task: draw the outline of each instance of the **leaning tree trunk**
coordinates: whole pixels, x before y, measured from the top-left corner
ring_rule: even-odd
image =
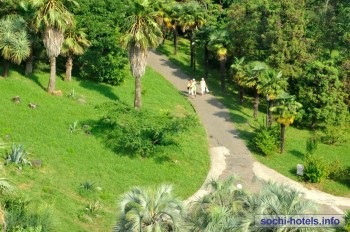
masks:
[[[174,49],[174,55],[178,54],[177,53],[178,45],[178,36],[176,24],[173,26],[173,41],[174,45],[173,43]]]
[[[194,32],[193,34],[192,30],[189,31],[190,45],[190,67],[193,68],[194,66]]]
[[[55,91],[56,81],[56,57],[54,56],[52,57],[50,57],[50,75],[49,82],[47,90],[49,93],[53,93]]]
[[[148,54],[147,50],[141,49],[139,45],[138,44],[134,44],[129,47],[129,58],[132,75],[134,76],[135,80],[135,89],[134,106],[137,110],[141,108],[141,77],[144,75],[146,67]]]
[[[281,123],[281,127],[280,142],[280,153],[282,154],[284,152],[284,148],[285,138],[286,125],[285,125]]]
[[[3,70],[2,76],[6,78],[8,77],[9,69],[9,61],[5,59],[3,61],[3,67],[4,65]]]
[[[253,115],[254,119],[257,119],[258,112],[259,102],[259,95],[258,91],[256,87],[254,87],[254,110]]]
[[[65,77],[65,81],[71,81],[72,73],[73,62],[73,58],[72,55],[68,54],[67,59],[65,66],[66,68]]]

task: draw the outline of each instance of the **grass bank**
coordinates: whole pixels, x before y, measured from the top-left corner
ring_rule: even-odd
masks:
[[[98,121],[102,114],[94,106],[119,99],[132,106],[134,94],[134,80],[130,77],[125,79],[124,83],[116,87],[85,81],[74,80],[70,82],[64,82],[61,76],[57,78],[57,89],[63,91],[63,96],[51,96],[44,91],[48,81],[49,73],[39,73],[27,78],[15,71],[11,71],[10,76],[6,79],[0,78],[0,137],[7,143],[23,144],[30,160],[40,160],[43,165],[39,168],[31,168],[27,166],[20,170],[14,166],[5,166],[0,162],[0,177],[5,177],[16,187],[18,192],[26,196],[32,201],[52,208],[58,231],[110,231],[115,222],[118,197],[132,186],[142,186],[157,185],[161,183],[169,183],[174,185],[176,193],[184,199],[196,192],[202,184],[209,168],[209,160],[207,140],[203,127],[192,128],[179,140],[179,146],[170,149],[164,148],[162,154],[154,158],[131,158],[114,153],[106,145],[102,138],[94,135],[93,131],[87,133],[83,128],[88,128],[91,121]],[[179,95],[177,90],[161,76],[151,69],[147,69],[146,75],[142,78],[143,86],[143,107],[154,111],[165,110],[174,113],[193,113],[193,109],[185,98]],[[97,200],[102,208],[98,213],[99,217],[86,217],[86,207]],[[95,187],[100,187],[99,191],[85,191],[80,187],[83,182],[90,182]],[[18,95],[22,101],[16,105],[11,99]],[[29,103],[37,104],[37,109],[30,109]],[[2,152],[1,157],[6,155]]]

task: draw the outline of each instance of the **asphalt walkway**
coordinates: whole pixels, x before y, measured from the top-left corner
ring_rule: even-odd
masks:
[[[206,180],[215,179],[225,179],[230,176],[234,175],[239,177],[237,184],[240,184],[251,191],[255,191],[259,189],[260,182],[256,181],[257,177],[264,180],[269,180],[290,185],[299,190],[306,198],[314,201],[321,205],[319,213],[330,214],[342,213],[346,210],[350,210],[350,198],[338,197],[315,190],[308,189],[299,183],[290,179],[267,167],[256,161],[235,129],[233,124],[230,120],[229,112],[212,94],[206,94],[203,96],[198,95],[189,99],[205,128],[208,136],[211,163],[211,167]],[[183,73],[179,68],[167,59],[167,57],[157,52],[151,51],[149,54],[148,65],[162,75],[174,85],[182,94],[186,95],[186,89],[187,81],[192,78]],[[187,200],[189,202],[207,193],[203,186],[200,190]]]

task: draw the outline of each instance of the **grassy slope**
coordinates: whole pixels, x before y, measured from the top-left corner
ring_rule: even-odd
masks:
[[[148,159],[136,158],[132,159],[124,156],[118,156],[105,147],[103,141],[93,135],[86,135],[81,130],[71,134],[68,127],[75,121],[79,121],[79,129],[84,124],[97,120],[100,116],[94,107],[104,102],[119,99],[133,105],[133,78],[128,78],[121,86],[115,87],[84,81],[74,81],[67,83],[58,78],[57,83],[57,89],[63,90],[64,96],[50,96],[42,89],[47,85],[48,73],[39,73],[30,78],[26,78],[13,71],[7,80],[0,78],[0,138],[8,137],[7,141],[11,142],[22,143],[30,153],[30,159],[41,159],[44,167],[37,169],[25,168],[21,171],[12,166],[0,166],[0,176],[7,178],[34,201],[43,202],[53,207],[58,226],[58,231],[109,231],[115,222],[116,212],[116,203],[119,195],[135,185],[154,185],[165,182],[174,184],[176,193],[185,198],[191,195],[200,187],[204,180],[209,166],[209,159],[205,132],[202,127],[194,128],[184,136],[180,147],[171,150],[165,149],[163,159]],[[155,110],[166,109],[173,112],[189,112],[193,111],[188,101],[178,94],[174,88],[158,74],[149,68],[143,80],[144,91],[143,98],[143,107]],[[82,213],[87,204],[99,198],[103,206],[102,216],[89,223],[78,219],[78,215]],[[89,194],[79,194],[78,190],[81,182],[91,181],[102,188],[102,191]],[[78,97],[85,100],[80,102],[67,96],[73,89]],[[17,95],[21,96],[21,103],[17,105],[11,102],[11,98]],[[38,108],[33,110],[28,107],[29,102],[38,103]]]
[[[230,110],[232,120],[241,137],[245,140],[248,147],[254,135],[254,129],[263,123],[266,110],[266,106],[263,99],[260,100],[260,112],[258,121],[255,121],[252,117],[253,114],[252,99],[247,97],[242,107],[238,101],[238,95],[236,89],[230,89],[227,94],[222,95],[220,89],[220,77],[217,70],[211,69],[207,81],[209,88]],[[305,130],[300,130],[293,127],[288,127],[286,136],[285,155],[277,154],[271,157],[264,157],[258,154],[255,154],[256,159],[262,163],[295,180],[300,180],[295,174],[296,165],[303,162],[303,155],[306,150],[306,140],[311,134]],[[181,39],[179,42],[179,49],[177,55],[173,55],[173,47],[171,41],[167,41],[159,50],[168,56],[172,61],[178,65],[184,70],[198,77],[202,77],[204,72],[203,69],[203,53],[201,48],[197,49],[198,59],[197,71],[195,75],[189,67],[189,45],[187,40]],[[350,166],[350,156],[348,155],[350,150],[350,142],[344,144],[333,146],[322,144],[319,145],[317,153],[324,156],[325,160],[332,161],[337,159],[346,166]],[[308,184],[309,187],[316,187],[324,191],[337,195],[350,197],[350,183],[345,184],[337,183],[330,180],[326,180],[322,183],[318,184]],[[350,134],[348,134],[348,141],[350,141]]]

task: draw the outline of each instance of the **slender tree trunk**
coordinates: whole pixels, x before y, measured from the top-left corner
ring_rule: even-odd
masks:
[[[139,109],[141,108],[141,76],[135,76],[135,91],[134,104],[134,108]]]
[[[3,71],[2,76],[6,78],[8,77],[9,69],[9,61],[5,59],[3,61]]]
[[[286,126],[283,124],[281,124],[281,128],[280,141],[280,153],[283,154],[284,150],[285,136]]]
[[[66,66],[65,81],[71,81],[72,73],[73,61],[73,57],[70,55],[68,55],[67,60],[65,66]]]
[[[193,68],[194,60],[194,39],[192,30],[189,31],[190,45],[190,67]]]
[[[178,45],[178,36],[177,29],[176,25],[174,25],[173,30],[173,35],[174,51],[174,55],[178,54],[177,53]]]
[[[53,93],[55,91],[56,79],[56,58],[55,56],[51,56],[50,59],[50,77],[47,91],[50,93]]]
[[[267,121],[267,126],[270,127],[271,127],[273,121],[272,112],[270,109],[274,106],[274,102],[273,100],[269,100],[268,103],[268,110],[267,108],[268,112]]]
[[[254,91],[254,110],[253,115],[254,119],[257,119],[258,112],[259,100],[259,96],[258,91],[255,86]]]
[[[225,91],[226,87],[226,56],[225,58],[221,58],[220,61],[220,66],[221,82],[221,88],[223,92]]]
[[[25,71],[25,75],[28,75],[33,73],[33,63],[34,57],[31,49],[30,55],[27,60],[26,63]]]
[[[194,42],[193,47],[193,68],[195,74],[196,71],[196,45]]]
[[[205,68],[204,66],[205,70],[205,78],[209,77],[208,76],[209,68],[209,51],[208,46],[209,42],[207,40],[204,47],[204,62]]]
[[[241,85],[239,85],[239,101],[241,105],[243,105],[244,99],[244,87]]]

